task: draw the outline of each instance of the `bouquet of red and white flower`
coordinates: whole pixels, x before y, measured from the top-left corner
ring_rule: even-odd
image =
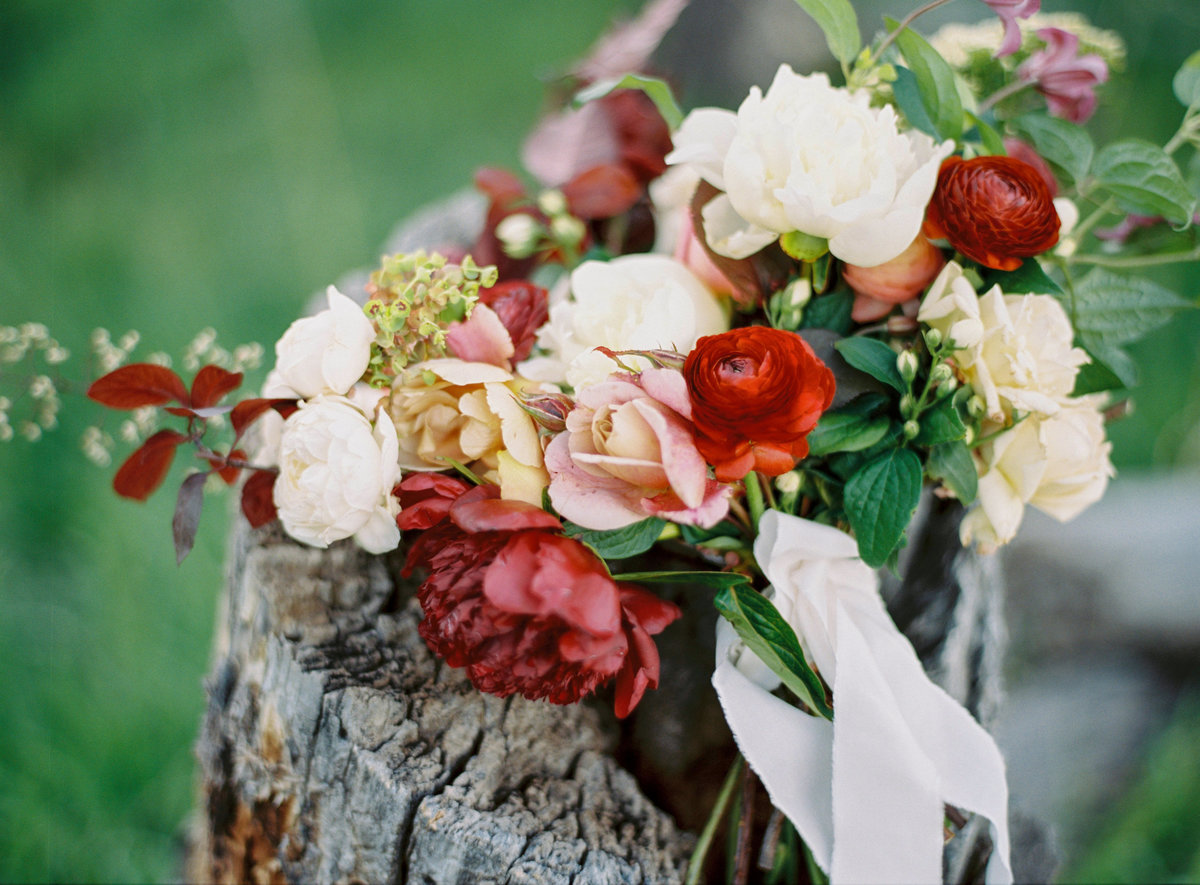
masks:
[[[145,362],[123,366],[95,381],[88,395],[112,409],[163,408],[187,424],[152,434],[116,472],[117,493],[143,499],[163,481],[177,448],[190,443],[208,466],[183,480],[173,527],[180,559],[190,550],[208,477],[242,483],[242,511],[254,527],[276,520],[296,541],[322,548],[348,538],[373,554],[404,546],[425,616],[420,633],[433,651],[485,692],[572,704],[614,680],[616,716],[626,717],[661,674],[655,639],[681,612],[653,590],[664,583],[713,588],[720,615],[714,684],[739,747],[820,867],[838,881],[939,879],[946,806],[985,816],[993,826],[988,881],[1010,881],[1003,761],[987,732],[931,681],[881,604],[876,569],[894,568],[923,489],[962,502],[961,541],[988,551],[1013,539],[1028,504],[1065,521],[1099,499],[1112,473],[1103,422],[1133,379],[1124,347],[1189,303],[1152,282],[1108,270],[1198,257],[1189,228],[1197,203],[1171,155],[1200,141],[1200,61],[1189,59],[1173,84],[1187,112],[1166,148],[1130,138],[1097,148],[1083,127],[1120,43],[1086,26],[1018,25],[1038,11],[1039,0],[984,0],[1000,20],[923,38],[911,25],[935,0],[863,44],[849,0],[797,0],[822,28],[845,83],[781,66],[766,91],[754,86],[736,111],[703,107],[683,116],[664,81],[633,71],[628,54],[601,53],[577,73],[574,104],[544,122],[527,143],[526,164],[536,184],[494,168],[476,176],[488,206],[478,240],[385,257],[363,292],[328,291],[325,310],[295,322],[275,345],[276,362],[261,395],[225,405],[242,375],[208,364],[188,387],[171,369]],[[1147,254],[1132,231],[1157,224],[1177,231],[1169,246]],[[642,23],[645,33],[668,26],[683,3],[658,0]],[[226,415],[235,438],[215,448],[204,435],[214,417]],[[1088,237],[1102,221],[1125,217],[1100,248]],[[684,568],[648,569],[662,550]]]

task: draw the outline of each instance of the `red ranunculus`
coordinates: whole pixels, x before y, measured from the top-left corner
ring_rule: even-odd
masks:
[[[398,527],[403,531],[428,529],[442,521],[448,514],[451,506],[458,498],[471,489],[471,485],[462,479],[439,473],[418,472],[409,474],[394,488],[393,493],[400,501],[401,511],[397,517]]]
[[[1051,190],[1035,166],[1013,157],[983,156],[968,160],[953,156],[943,161],[935,191],[927,211],[924,230],[930,238],[946,238],[952,246],[972,260],[991,268],[1006,271],[1018,269],[1024,258],[1040,254],[1052,248],[1058,241],[1060,225]]]
[[[688,387],[698,450],[715,469],[716,478],[722,482],[737,481],[753,469],[769,476],[782,475],[808,454],[807,435],[834,399],[835,377],[798,334],[768,327],[752,326],[701,338],[687,357],[683,371]]]
[[[616,676],[616,712],[623,718],[635,707],[647,687],[657,686],[659,670],[658,652],[650,638],[681,614],[678,608],[639,588],[615,583],[601,560],[583,544],[560,534],[561,522],[535,506],[496,498],[493,487],[478,487],[459,498],[451,507],[448,518],[419,537],[410,550],[405,573],[422,566],[430,572],[416,593],[426,615],[418,629],[430,648],[452,666],[465,668],[470,681],[482,691],[502,697],[517,694],[558,704],[574,703]]]

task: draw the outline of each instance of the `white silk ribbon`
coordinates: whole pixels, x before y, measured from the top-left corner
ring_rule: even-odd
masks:
[[[1005,766],[994,740],[963,707],[927,677],[909,641],[896,629],[879,596],[877,574],[858,558],[855,540],[837,529],[770,510],[761,519],[754,553],[773,590],[772,601],[795,630],[810,660],[833,686],[834,722],[808,715],[771,694],[778,680],[763,677],[765,665],[738,641],[731,625],[720,621],[713,683],[738,746],[763,783],[774,804],[787,815],[832,883],[928,883],[941,882],[944,803],[989,819],[994,849],[985,875],[988,885],[1011,884]]]

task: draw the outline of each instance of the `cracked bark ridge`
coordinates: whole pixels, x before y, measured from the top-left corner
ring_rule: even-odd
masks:
[[[675,882],[681,880],[693,838],[642,794],[636,782],[611,756],[617,737],[606,715],[588,704],[567,707],[481,695],[462,675],[431,656],[417,632],[421,609],[404,587],[396,588],[386,559],[365,555],[346,543],[324,551],[297,546],[274,531],[250,531],[240,519],[231,539],[230,569],[208,682],[209,704],[197,749],[203,782],[202,804],[189,861],[189,880],[225,882]],[[396,589],[405,600],[394,613],[383,610]]]

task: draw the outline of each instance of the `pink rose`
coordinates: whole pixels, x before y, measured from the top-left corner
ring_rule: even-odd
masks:
[[[566,418],[566,431],[555,437],[547,448],[544,461],[551,477],[549,491],[551,502],[562,516],[586,528],[598,530],[616,529],[656,515],[681,523],[712,527],[728,513],[730,487],[708,478],[706,461],[695,446],[687,386],[680,372],[670,369],[649,369],[639,375],[613,374],[607,381],[580,389],[575,407]]]

